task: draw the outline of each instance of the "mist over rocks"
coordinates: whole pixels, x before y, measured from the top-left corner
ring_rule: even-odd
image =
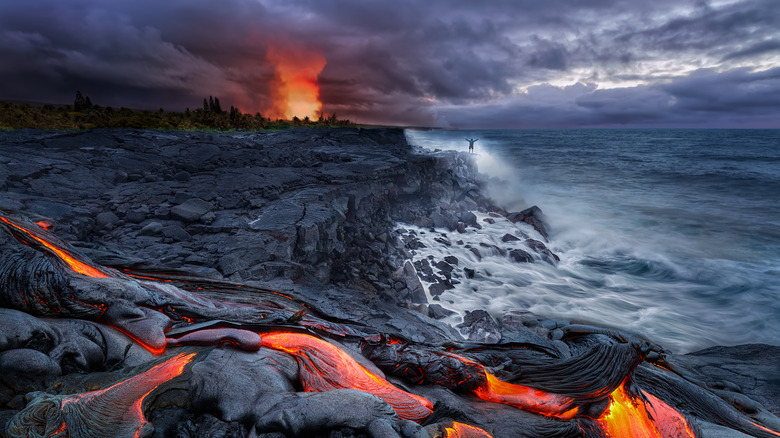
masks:
[[[419,239],[425,235],[446,248],[465,247],[460,235],[492,224],[479,217],[523,223],[528,228],[504,236],[499,244],[482,244],[467,248],[480,258],[501,257],[520,263],[548,263],[554,266],[559,259],[541,240],[549,237],[540,208],[534,207],[512,214],[495,205],[482,193],[485,182],[470,154],[451,152],[423,152],[408,145],[401,129],[308,129],[261,133],[230,133],[100,130],[67,133],[35,131],[0,132],[0,210],[51,222],[56,234],[99,263],[120,269],[193,275],[209,279],[264,287],[302,299],[331,318],[359,323],[383,333],[396,333],[416,343],[470,342],[493,345],[533,344],[563,359],[574,357],[585,347],[567,341],[584,331],[596,338],[621,338],[621,333],[572,321],[554,320],[519,309],[498,316],[474,308],[456,329],[439,321],[453,314],[439,296],[467,278],[492,275],[451,254],[411,261],[415,252],[426,245]],[[164,430],[178,430],[179,436],[253,436],[246,419],[290,435],[308,433],[311,427],[362,431],[370,436],[431,436],[422,427],[399,421],[386,403],[363,392],[348,390],[310,395],[272,394],[291,390],[292,359],[273,353],[258,355],[217,348],[193,366],[189,384],[195,389],[189,402],[203,415],[174,418]],[[25,405],[17,394],[46,389],[55,379],[73,372],[86,373],[145,363],[153,357],[120,331],[88,321],[72,322],[37,318],[15,310],[1,309],[0,369],[19,377],[17,387],[0,392],[0,400],[15,412]],[[779,413],[771,395],[780,393],[780,386],[766,366],[769,348],[756,347],[757,355],[739,354],[745,346],[672,358],[680,373],[701,381],[734,406],[762,415]],[[442,387],[419,389],[429,398],[461,408],[466,418],[479,418],[499,428],[496,436],[516,436],[533,415],[501,405],[499,417],[490,420],[483,409],[461,401]],[[215,297],[244,303],[253,298],[237,293]],[[643,380],[655,381],[652,372],[639,371]],[[221,420],[208,409],[218,406]]]

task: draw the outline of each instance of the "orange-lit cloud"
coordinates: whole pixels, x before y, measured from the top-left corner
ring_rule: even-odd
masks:
[[[276,69],[275,83],[272,89],[273,104],[269,114],[270,118],[280,118],[291,119],[296,116],[300,118],[308,117],[313,118],[319,117],[322,108],[318,81],[318,77],[326,65],[326,60],[323,54],[311,48],[279,43],[270,44],[267,53],[267,59]]]

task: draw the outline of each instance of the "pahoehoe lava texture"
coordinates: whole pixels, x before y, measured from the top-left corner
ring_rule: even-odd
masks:
[[[542,336],[525,326],[503,327],[489,343],[466,342],[454,331],[410,309],[408,295],[396,294],[391,305],[378,298],[415,287],[403,264],[394,261],[387,226],[391,210],[404,206],[411,222],[425,223],[433,205],[427,195],[460,197],[455,208],[477,207],[483,200],[462,156],[409,158],[397,130],[367,132],[350,130],[314,132],[317,153],[304,157],[313,164],[360,162],[361,170],[333,166],[318,174],[331,188],[319,193],[308,192],[306,177],[289,173],[291,186],[271,188],[256,200],[255,218],[236,231],[240,238],[261,234],[258,259],[239,249],[220,255],[217,276],[202,259],[191,272],[186,268],[199,254],[185,251],[187,262],[171,268],[169,258],[140,259],[142,246],[134,246],[135,258],[122,256],[119,248],[90,250],[105,263],[99,264],[55,235],[59,219],[71,239],[86,229],[65,209],[53,221],[55,234],[42,229],[24,214],[41,199],[8,197],[0,215],[0,416],[6,436],[68,436],[73,437],[144,436],[192,438],[209,436],[534,437],[665,437],[750,435],[760,437],[780,436],[780,419],[732,383],[708,378],[689,364],[704,357],[675,357],[637,334],[592,326],[560,323],[558,337]],[[149,254],[164,248],[208,248],[221,238],[237,249],[227,220],[206,216],[232,202],[218,195],[204,203],[180,199],[179,208],[158,215],[192,224],[163,232],[147,222],[144,233],[111,233],[149,219],[124,212],[125,223],[103,214],[92,231],[130,245],[150,244]],[[97,133],[118,150],[106,154],[127,158],[128,142],[134,154],[184,157],[174,139],[146,141],[143,133],[121,136]],[[63,173],[72,167],[61,163],[44,171],[0,176],[0,185],[20,193],[19,181]],[[215,148],[199,144],[203,154],[214,158],[221,147],[236,165],[247,154],[236,139]],[[219,163],[189,161],[189,171],[170,180],[196,179]],[[376,187],[350,186],[367,168],[383,181]],[[280,134],[270,155],[285,160],[278,148],[298,144],[294,134]],[[82,134],[67,138],[54,136],[41,141],[61,146]],[[347,146],[349,141],[369,143],[375,148],[359,152]],[[277,291],[279,276],[295,279],[296,285]],[[143,192],[131,184],[118,190],[130,198]],[[365,236],[346,245],[345,231]],[[146,180],[125,174],[117,184]],[[286,204],[263,208],[275,195]],[[437,221],[451,214],[436,204]],[[384,271],[397,285],[383,286]],[[284,181],[277,167],[266,171]],[[386,209],[382,219],[373,215],[377,208]],[[398,177],[398,168],[413,176]]]

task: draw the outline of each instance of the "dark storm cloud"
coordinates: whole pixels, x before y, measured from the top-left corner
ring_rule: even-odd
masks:
[[[581,0],[564,3],[523,0],[468,1],[462,0],[397,1],[329,0],[269,1],[251,0],[185,0],[114,2],[95,0],[8,0],[0,4],[0,98],[68,102],[79,88],[97,102],[105,105],[179,109],[198,106],[203,96],[214,95],[249,112],[264,108],[271,97],[275,71],[265,60],[269,42],[309,48],[323,54],[328,62],[320,76],[322,110],[365,123],[471,126],[579,126],[621,124],[706,124],[711,112],[740,124],[766,119],[755,108],[776,111],[778,96],[757,92],[755,87],[776,90],[770,67],[778,64],[780,3],[775,0],[743,0],[723,5],[699,1],[658,0],[650,3],[621,0]],[[706,94],[715,87],[731,87],[721,96]],[[555,87],[548,83],[576,85]]]
[[[775,128],[780,117],[780,68],[776,68],[752,74],[748,69],[737,69],[720,73],[704,69],[670,83],[600,90],[593,84],[578,84],[561,88],[547,85],[531,87],[527,93],[492,104],[472,106],[465,111],[452,107],[441,111],[442,121],[453,127],[465,128],[546,127],[552,128],[569,127],[608,127],[631,126],[651,127],[746,128]]]

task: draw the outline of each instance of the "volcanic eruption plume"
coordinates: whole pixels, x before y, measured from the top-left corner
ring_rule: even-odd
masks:
[[[273,102],[270,117],[291,119],[295,117],[304,118],[304,117],[315,118],[320,115],[322,108],[318,80],[318,76],[326,65],[325,56],[313,49],[279,42],[270,45],[266,55],[269,62],[276,68],[276,82],[273,86],[272,92]]]

